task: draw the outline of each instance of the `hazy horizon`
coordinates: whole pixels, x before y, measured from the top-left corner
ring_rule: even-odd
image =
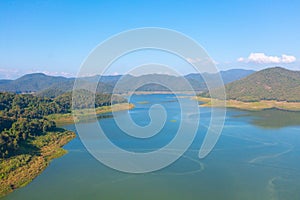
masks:
[[[59,74],[46,71],[38,71],[34,72],[30,71],[31,72],[21,74],[21,75],[12,76],[12,78],[2,78],[0,73],[0,80],[15,80],[22,77],[26,75],[33,74],[43,74],[49,76],[59,77],[72,78],[77,78],[77,76],[76,75],[64,74]],[[119,76],[130,75],[136,77],[142,76],[145,75],[160,75],[179,76],[184,76],[192,74],[202,74],[198,72],[194,72],[183,74],[177,75],[179,74],[173,74],[154,72],[148,72],[150,73],[145,72],[147,73],[138,74],[134,74],[130,73],[126,74],[105,74],[101,76]],[[258,71],[270,68],[280,67],[286,69],[293,71],[298,71],[300,70],[291,69],[281,66],[274,66],[270,67],[266,67],[258,70],[253,69],[249,69],[235,68],[224,70],[219,70],[219,72],[224,72],[232,70],[237,70],[254,71]],[[81,76],[82,77],[89,77],[100,76],[100,74],[93,74],[89,75]],[[205,72],[203,73],[213,74],[215,74],[210,72]]]
[[[96,46],[112,36],[128,30],[146,27],[160,27],[177,31],[189,37],[202,46],[211,58],[219,70],[225,70],[239,68],[244,69],[257,70],[278,65],[283,66],[288,69],[295,70],[299,69],[300,45],[299,37],[300,31],[298,10],[300,2],[294,1],[247,1],[223,2],[201,1],[178,2],[170,1],[157,2],[141,1],[133,3],[121,2],[116,3],[112,2],[98,1],[91,3],[62,1],[62,2],[45,1],[41,2],[0,1],[0,22],[1,26],[0,37],[0,79],[12,79],[28,73],[41,72],[51,75],[75,76],[78,72],[82,63]],[[193,73],[182,60],[166,53],[149,50],[131,53],[116,61],[109,74],[124,74],[133,66],[137,66],[143,63],[164,63],[177,70],[181,74]],[[199,62],[199,59],[185,58],[192,63]]]

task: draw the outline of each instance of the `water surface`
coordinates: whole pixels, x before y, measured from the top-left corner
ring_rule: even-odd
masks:
[[[169,200],[193,199],[220,200],[224,199],[233,200],[274,200],[278,199],[289,200],[300,199],[300,120],[299,113],[288,112],[273,110],[261,112],[248,112],[236,110],[227,110],[226,123],[221,136],[214,150],[204,159],[200,160],[197,155],[210,120],[210,108],[200,108],[201,115],[200,126],[196,137],[192,145],[182,157],[170,166],[159,171],[145,174],[129,174],[116,171],[101,164],[88,153],[80,141],[78,137],[64,147],[70,152],[62,157],[54,160],[45,171],[26,187],[22,188],[3,198],[3,200],[66,199],[120,199],[124,200],[143,199],[164,199]],[[139,151],[149,151],[153,149],[162,147],[172,140],[178,128],[180,121],[180,109],[173,95],[137,95],[132,97],[130,101],[136,104],[135,108],[129,112],[136,123],[143,126],[148,124],[150,119],[147,111],[151,105],[158,103],[166,107],[168,115],[166,125],[158,135],[148,140],[133,139],[123,134],[109,114],[95,122],[90,122],[85,124],[87,131],[97,131],[88,129],[92,123],[100,123],[109,134],[109,138],[117,145],[128,150]],[[63,128],[76,131],[74,125],[68,125]],[[122,117],[127,111],[117,113],[117,117]],[[187,107],[191,100],[185,99]]]

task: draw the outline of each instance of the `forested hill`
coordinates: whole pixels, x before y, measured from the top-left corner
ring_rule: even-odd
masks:
[[[39,174],[49,163],[53,159],[62,156],[66,151],[60,147],[66,144],[75,137],[75,133],[57,127],[54,121],[51,120],[51,114],[58,114],[58,116],[72,115],[67,113],[71,113],[72,92],[65,93],[55,98],[48,98],[35,96],[31,94],[18,94],[5,92],[0,94],[0,186],[0,197],[11,192],[15,189],[23,186],[27,184]],[[96,108],[116,103],[127,102],[126,99],[108,94],[96,94],[94,102],[90,92],[86,90],[80,90],[76,93],[81,97],[76,101],[78,109],[83,108],[90,108],[93,102]]]
[[[252,74],[244,78],[233,82],[226,85],[226,91],[227,99],[231,99],[248,102],[249,101],[272,100],[281,101],[300,102],[300,71],[293,71],[289,70],[279,67],[275,67],[262,70]]]
[[[53,98],[73,89],[75,78],[71,78],[51,76],[40,73],[34,73],[25,75],[15,80],[0,80],[0,91],[20,93],[34,93],[41,96]],[[99,76],[99,75],[88,77],[81,77],[76,80],[81,82],[82,88],[88,89],[93,87],[96,81],[98,83],[97,92],[100,93],[112,93],[115,85],[122,78],[123,81],[117,91],[121,93],[126,92],[132,92],[135,88],[135,86],[149,81],[154,83],[156,81],[160,83],[164,83],[166,85],[171,85],[175,91],[185,91],[184,85],[180,77],[163,74],[146,74],[148,75],[136,76],[128,75],[120,76],[122,75],[110,76]],[[191,85],[195,91],[202,91],[206,89],[206,84],[203,78],[213,80],[219,76],[218,74],[210,73],[204,73],[202,74],[196,73],[183,76]],[[236,69],[232,70],[222,71],[220,72],[225,84],[242,78],[255,72],[251,70]],[[137,89],[140,91],[164,91],[168,88],[155,84],[149,84]]]
[[[72,91],[75,79],[76,78],[68,78],[60,76],[51,76],[41,73],[34,73],[30,74],[27,74],[15,80],[0,80],[0,91],[4,92],[25,93],[34,93],[39,92],[42,94],[39,96],[55,97],[69,91]],[[112,90],[112,86],[99,81],[97,91],[99,93],[110,93]],[[82,85],[87,89],[92,87],[90,80],[85,78],[80,79]]]
[[[57,128],[55,122],[47,119],[45,116],[52,113],[61,113],[68,112],[69,108],[60,106],[58,101],[52,99],[42,98],[31,95],[24,95],[9,93],[0,93],[0,186],[0,197],[11,192],[16,188],[24,186],[34,178],[48,165],[51,160],[64,154],[66,152],[60,148],[73,138],[76,137],[74,133],[63,129]]]
[[[59,96],[53,99],[49,98],[39,97],[29,94],[0,93],[0,157],[9,157],[19,153],[19,149],[27,149],[25,148],[20,148],[27,145],[27,141],[31,141],[34,137],[55,129],[57,125],[53,122],[44,117],[51,114],[64,113],[70,113],[71,109],[72,93],[70,92]],[[113,103],[119,103],[126,102],[126,99],[119,97],[115,97],[109,94],[96,94],[95,99],[95,107],[107,106],[111,104],[111,98],[113,98]],[[81,98],[82,102],[78,101],[78,108],[88,108],[91,104],[89,99]],[[82,91],[83,93],[88,91]]]
[[[61,83],[65,83],[68,79],[64,77],[61,77],[49,76],[42,73],[35,73],[31,74],[27,74],[15,80],[6,81],[1,83],[0,81],[0,91],[13,92],[21,93],[22,92],[27,92],[27,93],[39,91],[55,85],[64,85]]]

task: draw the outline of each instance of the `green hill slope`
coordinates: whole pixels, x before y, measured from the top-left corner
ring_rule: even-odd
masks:
[[[88,89],[93,87],[94,83],[99,81],[97,89],[97,93],[112,93],[114,87],[118,81],[122,78],[122,83],[117,91],[121,93],[126,92],[132,92],[137,84],[143,86],[138,89],[140,91],[168,91],[168,89],[158,84],[155,84],[155,82],[161,83],[167,85],[172,85],[175,91],[184,91],[190,89],[185,87],[185,85],[181,78],[174,76],[163,74],[147,74],[149,75],[133,76],[132,75],[102,76],[97,75],[89,77],[81,77],[76,80],[80,80],[82,84],[82,88]],[[15,80],[0,80],[0,91],[4,92],[25,93],[35,93],[40,96],[53,98],[73,89],[75,78],[71,78],[51,76],[40,73],[34,73],[25,75]],[[202,91],[207,88],[203,77],[210,80],[214,80],[219,75],[211,73],[205,73],[201,74],[195,73],[197,74],[189,74],[184,76],[196,91]],[[244,77],[254,72],[250,70],[234,69],[236,70],[221,71],[220,73],[225,83],[228,83]],[[148,82],[152,84],[145,85],[143,84]]]
[[[59,77],[49,76],[42,73],[34,73],[32,74],[28,74],[21,77],[15,80],[7,80],[1,84],[0,85],[0,91],[13,92],[21,93],[22,92],[34,92],[42,90],[52,86],[56,84],[61,85],[68,79],[64,77]]]
[[[52,76],[46,75],[42,73],[34,73],[32,74],[27,74],[15,80],[0,80],[0,91],[4,92],[25,93],[35,93],[39,96],[45,97],[52,98],[56,97],[66,92],[72,91],[74,84],[75,78],[68,78],[60,76]],[[111,93],[112,89],[113,89],[111,85],[101,82],[98,83],[97,92],[100,93]],[[93,88],[92,79],[87,77],[88,78],[84,78],[78,79],[82,82],[82,87],[88,89]]]
[[[232,99],[245,102],[249,101],[270,100],[282,101],[299,102],[300,100],[300,71],[292,71],[279,67],[275,67],[262,70],[252,74],[244,78],[233,82],[226,85],[226,89],[227,99]]]

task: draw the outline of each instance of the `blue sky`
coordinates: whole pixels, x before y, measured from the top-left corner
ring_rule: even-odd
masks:
[[[71,76],[77,73],[83,60],[88,56],[89,52],[101,42],[111,36],[126,30],[143,27],[159,27],[173,29],[189,36],[199,43],[217,63],[217,67],[221,70],[236,68],[259,69],[272,66],[281,66],[292,69],[300,69],[300,11],[300,1],[284,0],[218,1],[214,0],[200,1],[81,1],[70,0],[66,1],[53,0],[49,1],[20,1],[9,0],[0,2],[0,78],[15,78],[25,73],[36,72],[45,72],[49,74]],[[135,57],[118,63],[120,67],[114,73],[123,73],[127,71]],[[174,64],[185,73],[189,72],[177,63]],[[140,59],[141,55],[135,58]]]

